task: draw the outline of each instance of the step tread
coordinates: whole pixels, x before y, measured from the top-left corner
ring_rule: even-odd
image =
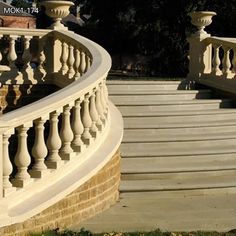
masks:
[[[236,187],[235,175],[236,177],[236,170],[226,170],[224,171],[198,172],[189,173],[173,174],[157,174],[155,179],[151,179],[141,180],[143,179],[135,180],[125,180],[121,181],[120,191],[149,191],[172,190],[195,189],[223,188],[228,187]]]
[[[187,116],[204,115],[215,115],[220,114],[218,115],[225,114],[236,114],[236,109],[234,108],[220,108],[220,109],[202,110],[186,110],[168,111],[163,111],[155,112],[151,111],[145,116],[154,116],[152,117],[159,116]]]
[[[203,89],[205,90],[163,90],[151,89],[147,91],[143,91],[129,90],[121,90],[114,88],[112,88],[108,86],[109,96],[111,97],[122,96],[126,96],[131,95],[129,96],[138,95],[173,95],[188,94],[192,94],[207,93],[211,94],[211,90]]]
[[[160,173],[181,172],[204,171],[221,170],[232,169],[236,169],[236,156],[233,154],[221,155],[217,154],[215,155],[189,156],[169,157],[171,158],[161,157],[150,157],[128,158],[122,158],[121,163],[121,170],[122,174],[132,173],[136,174],[141,173]]]
[[[109,85],[110,84],[114,85],[115,84],[119,84],[117,85],[121,84],[128,85],[126,84],[133,85],[137,85],[141,84],[141,85],[145,84],[149,85],[158,84],[156,85],[161,84],[161,85],[165,84],[163,85],[175,84],[177,85],[184,81],[176,80],[172,80],[168,81],[164,80],[107,80],[107,82],[105,82]]]

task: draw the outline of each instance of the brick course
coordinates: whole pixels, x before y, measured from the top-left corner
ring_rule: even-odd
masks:
[[[118,191],[120,180],[120,154],[118,150],[110,161],[93,177],[77,189],[60,201],[38,214],[24,222],[18,223],[13,225],[0,228],[0,235],[5,236],[25,236],[31,233],[35,233],[57,228],[64,229],[74,223],[77,224],[107,209],[117,201],[119,197],[119,191]]]

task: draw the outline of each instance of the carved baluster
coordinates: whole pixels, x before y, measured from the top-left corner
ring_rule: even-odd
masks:
[[[30,180],[30,176],[28,172],[28,168],[31,162],[31,158],[28,151],[27,142],[27,132],[29,128],[23,125],[17,128],[18,134],[18,143],[17,152],[14,160],[17,167],[17,174],[16,174],[14,179],[12,180],[13,186],[18,187],[24,187],[26,183]]]
[[[81,56],[80,69],[79,70],[82,76],[86,71],[86,63],[85,54],[82,50],[80,54]]]
[[[236,48],[233,48],[233,53],[232,66],[232,73],[236,73]]]
[[[93,90],[93,91],[90,97],[90,115],[92,120],[91,131],[92,135],[95,137],[96,137],[98,130],[97,124],[98,120],[99,116],[98,118],[98,113],[96,108],[95,99],[95,91],[97,90]]]
[[[81,58],[79,49],[76,49],[75,52],[75,59],[74,68],[75,72],[74,79],[76,80],[80,78],[81,76],[79,66],[80,68],[80,64]]]
[[[100,88],[99,85],[96,91],[96,107],[99,115],[102,122],[105,123],[105,119],[103,107],[101,103],[101,95]]]
[[[47,141],[47,145],[49,153],[46,163],[47,167],[50,168],[57,169],[58,167],[61,163],[61,158],[58,153],[60,148],[61,148],[61,141],[58,130],[58,117],[60,113],[56,111],[50,114],[50,128],[49,135]]]
[[[13,170],[13,168],[12,164],[10,160],[9,153],[9,139],[12,133],[13,132],[8,132],[10,133],[4,133],[3,136],[3,148],[2,152],[3,156],[3,191],[4,197],[11,189],[12,191],[12,185],[10,181],[9,182],[9,178]]]
[[[2,54],[0,50],[0,65],[2,60]],[[0,35],[0,39],[2,39],[3,35]]]
[[[32,69],[30,65],[31,58],[30,49],[30,41],[32,37],[30,36],[24,36],[24,51],[22,57],[22,59],[24,63],[24,68],[23,66],[24,71],[29,72],[27,71],[32,71]]]
[[[61,70],[60,68],[60,72],[64,75],[65,75],[68,69],[67,63],[68,55],[68,46],[64,41],[62,44],[62,51],[60,60],[62,65]]]
[[[37,68],[39,71],[45,75],[46,74],[44,66],[46,58],[45,53],[44,55],[44,50],[45,40],[43,38],[39,37],[39,47],[38,58],[38,62],[39,64]]]
[[[86,63],[86,67],[85,72],[87,72],[91,65],[91,61],[89,56],[87,55],[85,55]]]
[[[16,58],[17,60],[17,55],[15,49],[15,40],[19,37],[15,36],[12,36],[11,34],[10,38],[9,47],[9,52],[7,58],[9,62],[9,66],[10,66],[12,72],[18,72],[18,70],[15,64]]]
[[[75,152],[80,152],[83,150],[81,150],[84,144],[81,138],[82,133],[83,135],[84,129],[83,124],[82,124],[80,112],[81,108],[81,100],[79,99],[75,101],[75,105],[73,109],[72,127],[73,132],[74,134],[74,138],[72,142],[72,146]]]
[[[75,61],[74,54],[74,48],[71,44],[69,47],[69,55],[67,63],[68,64],[68,68],[69,68],[67,73],[69,78],[72,78],[75,72],[73,66]]]
[[[106,77],[103,81],[103,84],[104,88],[103,86],[104,90],[105,101],[106,103],[107,111],[108,113],[109,105],[109,100],[108,96],[109,96],[108,90],[106,84]]]
[[[96,125],[97,125],[99,131],[101,131],[103,127],[103,123],[101,117],[99,113],[99,111],[101,108],[100,106],[102,105],[99,103],[99,99],[97,99],[97,88],[94,89],[95,100],[96,112],[97,110],[98,117]]]
[[[223,63],[223,73],[226,77],[230,76],[231,72],[230,70],[231,66],[230,57],[230,50],[232,50],[228,47],[223,47],[224,52]]]
[[[106,117],[107,113],[107,105],[105,95],[104,85],[102,81],[99,85],[100,89],[101,100],[101,104],[103,108],[103,112]]]
[[[89,112],[89,94],[86,94],[83,103],[82,118],[82,122],[84,127],[84,131],[82,135],[82,138],[85,143],[85,144],[89,145],[90,144],[91,136],[90,131],[89,133],[92,123],[92,122]]]
[[[60,150],[60,154],[62,158],[63,159],[68,160],[70,159],[70,155],[73,151],[73,149],[71,147],[71,143],[74,137],[73,132],[71,128],[70,119],[70,114],[71,106],[67,105],[68,106],[65,106],[63,110],[62,121],[62,126],[60,131],[60,135],[62,143],[62,146]]]
[[[31,176],[32,177],[37,178],[41,178],[47,167],[44,162],[48,152],[45,142],[44,137],[44,126],[45,120],[41,118],[38,119],[34,121],[35,125],[35,137],[34,144],[32,150],[32,154],[35,160],[35,163],[30,172]]]
[[[221,75],[222,73],[219,67],[221,63],[219,55],[219,48],[222,46],[218,45],[213,45],[214,47],[214,52],[213,65],[213,69],[212,71],[213,75]]]

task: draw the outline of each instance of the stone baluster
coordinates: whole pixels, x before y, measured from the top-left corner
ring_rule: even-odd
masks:
[[[31,58],[30,47],[30,40],[33,38],[30,36],[24,36],[24,51],[22,57],[22,61],[23,59],[24,65],[23,70],[27,72],[32,71],[32,69],[30,65]]]
[[[220,67],[221,61],[219,55],[219,50],[221,46],[222,45],[219,45],[213,44],[214,50],[213,66],[213,67],[212,71],[213,75],[221,75],[222,73],[219,67]]]
[[[233,49],[233,53],[234,55],[233,54],[232,65],[232,71],[235,75],[236,73],[236,47],[234,48]]]
[[[79,70],[81,75],[83,75],[86,71],[86,63],[85,54],[82,50],[80,54],[81,55],[81,59],[80,66]]]
[[[230,52],[231,48],[227,47],[223,47],[224,52],[224,56],[222,61],[223,65],[223,69],[222,70],[223,74],[227,77],[230,76],[231,72],[230,68],[231,68],[230,56]]]
[[[3,57],[2,56],[1,50],[0,53],[0,65]],[[3,35],[0,35],[0,41],[2,39]]]
[[[8,59],[10,68],[12,72],[18,72],[18,70],[15,64],[16,58],[17,60],[17,55],[15,49],[15,40],[19,37],[17,36],[10,35],[9,50],[9,54],[8,52],[7,59]]]
[[[106,100],[105,90],[103,80],[99,85],[100,88],[101,102],[103,109],[104,115],[107,116],[107,111],[108,113],[107,109],[107,105]]]
[[[44,134],[44,127],[45,119],[41,118],[38,119],[34,121],[35,127],[35,135],[34,144],[32,150],[32,154],[34,158],[35,162],[30,173],[31,177],[36,178],[41,178],[47,169],[47,167],[45,164],[45,159],[47,155],[48,152],[47,147],[45,143]]]
[[[82,135],[82,138],[85,144],[88,145],[90,144],[91,137],[90,130],[92,123],[92,122],[89,111],[89,94],[86,94],[83,102],[82,118],[82,122],[84,127],[84,131]]]
[[[79,49],[75,49],[75,59],[74,68],[75,72],[74,79],[76,80],[80,78],[81,76],[80,72],[80,68],[79,68],[80,66],[81,58]]]
[[[103,127],[103,123],[101,117],[99,113],[99,109],[102,109],[100,108],[101,104],[99,103],[99,99],[97,99],[97,88],[94,89],[95,100],[96,112],[97,110],[98,117],[96,125],[97,125],[99,131],[101,131]]]
[[[68,71],[67,74],[69,78],[72,78],[75,72],[73,67],[74,65],[75,60],[74,55],[74,47],[71,45],[69,45],[69,54],[67,63],[68,67]]]
[[[87,72],[91,66],[91,62],[90,58],[86,53],[85,57],[86,61],[86,67],[85,72]]]
[[[84,130],[83,124],[81,118],[81,112],[80,114],[81,108],[81,100],[79,99],[75,101],[75,105],[73,109],[72,125],[72,129],[74,134],[74,138],[72,142],[72,148],[77,152],[81,152],[84,144],[81,138],[82,134],[83,134]]]
[[[62,51],[60,60],[62,65],[61,70],[60,68],[60,72],[64,75],[67,73],[68,69],[67,63],[68,57],[68,46],[66,42],[63,42],[62,45]]]
[[[108,99],[109,95],[108,90],[106,84],[106,78],[103,79],[104,91],[105,99],[107,106],[107,111],[109,108],[109,97]]]
[[[62,142],[62,146],[60,150],[60,156],[65,160],[69,160],[70,158],[70,154],[73,153],[73,150],[71,146],[71,143],[74,137],[73,132],[71,128],[70,117],[70,113],[71,107],[70,105],[66,105],[63,110],[62,119],[62,126],[60,132],[60,137]]]
[[[48,168],[57,169],[61,163],[61,158],[58,153],[61,146],[62,145],[58,130],[58,116],[61,114],[57,111],[56,111],[50,114],[50,126],[49,135],[47,141],[47,145],[49,153],[48,157],[47,158],[46,164]]]
[[[46,74],[44,65],[45,63],[46,57],[44,51],[45,40],[41,37],[38,38],[39,45],[38,60],[39,65],[38,66],[37,68],[39,72],[40,71],[44,76]]]
[[[99,116],[98,118],[98,113],[96,108],[95,99],[95,92],[96,90],[94,89],[90,97],[90,114],[92,122],[91,129],[90,129],[93,136],[96,137],[98,130],[97,124],[98,120]]]
[[[103,123],[105,123],[105,119],[103,107],[101,103],[101,94],[100,87],[99,85],[96,91],[96,107],[99,115],[102,122]]]
[[[12,180],[13,186],[18,187],[23,187],[29,182],[30,178],[30,176],[28,172],[28,168],[31,162],[31,158],[29,152],[28,153],[27,140],[27,132],[29,128],[29,127],[23,125],[17,128],[18,134],[18,143],[17,152],[14,160],[17,167],[17,174],[16,174],[14,179]]]
[[[2,152],[3,158],[3,194],[5,197],[7,193],[11,190],[12,190],[12,184],[9,180],[11,174],[13,170],[13,168],[12,164],[10,160],[9,153],[9,139],[11,135],[14,132],[8,132],[3,134],[3,148]]]

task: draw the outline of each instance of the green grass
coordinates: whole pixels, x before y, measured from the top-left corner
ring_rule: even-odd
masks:
[[[233,230],[229,232],[224,233],[214,232],[205,232],[201,231],[193,232],[179,232],[175,233],[165,232],[158,230],[147,232],[135,232],[115,233],[116,232],[107,233],[93,234],[89,231],[82,228],[79,232],[75,232],[66,230],[61,232],[52,231],[48,231],[40,234],[32,234],[29,236],[236,236],[236,230]]]

